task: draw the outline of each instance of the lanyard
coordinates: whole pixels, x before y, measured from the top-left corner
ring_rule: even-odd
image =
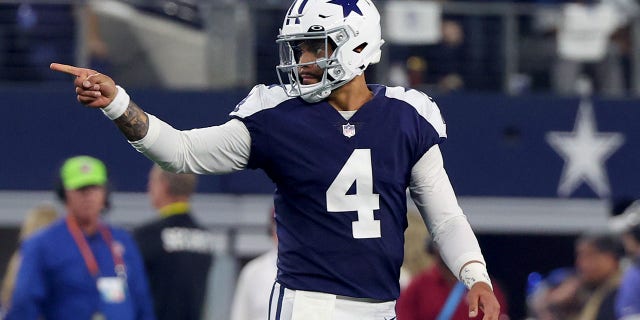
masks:
[[[97,277],[99,273],[99,268],[96,260],[83,234],[74,218],[68,213],[66,220],[66,224],[79,250],[91,275]],[[124,278],[126,277],[125,266],[121,253],[114,248],[112,235],[109,229],[104,225],[100,223],[98,229],[104,241],[105,241],[111,252],[114,263],[114,270],[117,275]]]

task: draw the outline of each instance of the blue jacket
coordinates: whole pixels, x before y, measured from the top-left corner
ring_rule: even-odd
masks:
[[[127,272],[126,299],[120,303],[104,303],[97,288],[97,279],[90,274],[80,251],[67,227],[64,219],[60,219],[47,228],[37,233],[23,243],[21,250],[22,261],[17,277],[11,305],[5,320],[22,320],[37,319],[41,316],[48,320],[91,319],[94,314],[101,313],[108,319],[129,320],[154,320],[152,301],[140,254],[130,235],[124,230],[110,226],[109,227],[116,245],[120,244],[124,249],[123,257]],[[111,251],[99,232],[94,235],[85,237],[100,269],[99,277],[116,277]]]
[[[640,258],[638,258],[627,270],[624,275],[618,291],[618,294],[616,302],[616,314],[618,318],[634,315],[640,315]]]

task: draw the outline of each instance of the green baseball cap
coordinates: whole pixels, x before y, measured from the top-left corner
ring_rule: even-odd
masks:
[[[60,170],[60,175],[64,188],[68,190],[73,190],[82,188],[87,186],[98,185],[105,185],[107,181],[107,173],[106,168],[103,162],[95,158],[88,156],[77,156],[68,159],[65,161]]]

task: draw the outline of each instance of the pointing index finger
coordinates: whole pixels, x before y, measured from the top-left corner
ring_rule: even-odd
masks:
[[[82,69],[69,65],[56,63],[52,63],[50,66],[51,71],[52,70],[61,72],[76,76],[80,76],[81,74]]]

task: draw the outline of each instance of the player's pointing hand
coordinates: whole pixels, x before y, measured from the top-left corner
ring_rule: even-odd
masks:
[[[74,83],[78,101],[87,106],[97,108],[105,108],[114,98],[118,90],[113,80],[109,77],[94,70],[83,68],[79,68],[74,66],[56,63],[52,63],[49,69],[56,71],[66,73],[76,77]]]

